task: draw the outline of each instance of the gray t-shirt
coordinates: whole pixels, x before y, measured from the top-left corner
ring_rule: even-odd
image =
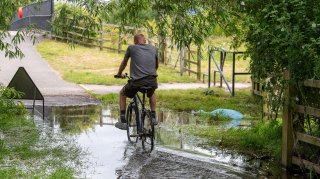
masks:
[[[157,76],[156,67],[156,61],[158,58],[158,51],[156,47],[150,45],[144,44],[146,45],[130,45],[127,49],[125,56],[125,57],[129,58],[130,57],[131,58],[130,65],[130,74],[131,78],[135,80],[143,78],[147,76]]]

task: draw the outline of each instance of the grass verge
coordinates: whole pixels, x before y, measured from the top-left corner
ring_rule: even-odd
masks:
[[[230,93],[220,88],[214,88],[213,91],[214,91],[212,95],[205,95],[204,92],[207,89],[200,89],[178,90],[156,90],[157,102],[158,108],[164,108],[173,110],[178,111],[193,111],[202,110],[210,112],[218,108],[224,108],[233,109],[239,111],[244,114],[246,118],[259,118],[261,114],[260,98],[252,96],[249,89],[245,89],[236,91],[235,97],[230,97]],[[104,95],[96,95],[97,98],[108,104],[118,104],[119,96],[116,92]]]
[[[258,123],[249,128],[233,128],[222,130],[217,128],[213,126],[184,126],[183,129],[194,135],[210,139],[209,145],[216,146],[220,148],[225,148],[229,150],[235,150],[239,152],[251,155],[259,158],[268,157],[272,157],[280,160],[281,156],[281,134],[282,126],[281,122],[277,121],[270,121],[272,122]]]
[[[81,156],[82,158],[85,154],[73,139],[59,133],[59,131],[53,130],[46,124],[37,124],[33,117],[28,116],[26,111],[23,106],[16,105],[13,100],[9,100],[11,95],[17,93],[11,90],[1,88],[0,93],[0,178],[73,178],[80,175],[84,166]]]

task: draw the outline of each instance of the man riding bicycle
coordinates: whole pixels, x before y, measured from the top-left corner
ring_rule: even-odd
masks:
[[[122,73],[126,67],[130,57],[131,58],[130,65],[130,76],[131,78],[125,86],[121,89],[120,94],[119,107],[120,105],[120,121],[115,124],[115,128],[116,127],[123,130],[127,130],[126,117],[125,119],[126,97],[132,98],[137,93],[139,88],[145,86],[151,87],[152,89],[148,91],[147,96],[149,97],[149,101],[151,110],[151,122],[153,125],[157,125],[156,114],[156,97],[154,93],[158,86],[157,81],[158,57],[158,52],[157,48],[151,45],[146,44],[146,40],[143,34],[138,34],[134,36],[134,45],[130,45],[127,49],[123,61],[122,61],[116,76],[121,77],[125,77]]]

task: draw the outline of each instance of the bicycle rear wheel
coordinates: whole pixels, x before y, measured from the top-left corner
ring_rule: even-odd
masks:
[[[126,114],[127,128],[127,133],[128,141],[131,143],[136,143],[138,140],[137,126],[136,119],[136,114],[134,109],[134,105],[133,104],[129,104],[127,108]]]
[[[154,148],[154,127],[151,123],[151,112],[152,111],[148,110],[145,116],[143,116],[142,120],[144,128],[144,133],[141,137],[143,151],[144,150],[148,152],[151,152]]]

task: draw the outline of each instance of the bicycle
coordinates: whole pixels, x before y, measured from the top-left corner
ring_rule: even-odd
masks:
[[[129,142],[133,144],[138,142],[139,139],[141,141],[143,150],[150,152],[153,150],[154,146],[154,141],[155,137],[154,132],[154,125],[152,125],[151,120],[151,110],[146,108],[145,105],[145,100],[146,94],[150,89],[151,91],[152,87],[144,86],[139,88],[137,93],[133,97],[131,102],[127,105],[126,113],[127,131],[127,137]],[[126,73],[124,77],[114,75],[115,78],[128,78],[130,81],[130,77]],[[140,97],[138,93],[139,92],[143,93],[142,94],[142,100]],[[141,108],[139,108],[139,104],[141,104]]]

